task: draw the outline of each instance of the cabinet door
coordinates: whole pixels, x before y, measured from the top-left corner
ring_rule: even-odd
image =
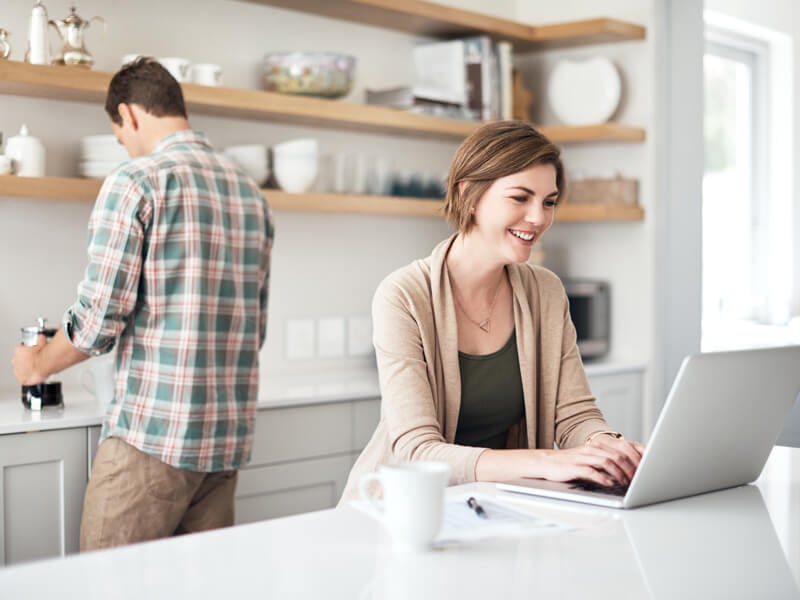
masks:
[[[363,449],[371,438],[378,424],[380,417],[380,398],[352,401],[353,429],[352,451],[359,451]]]
[[[629,439],[640,440],[642,431],[642,374],[638,371],[607,374],[595,374],[588,377],[591,388],[597,399],[597,403],[604,415],[611,428],[621,432]]]
[[[351,466],[350,454],[243,469],[239,471],[235,503],[235,523],[240,524],[335,507],[341,495]]]
[[[87,477],[87,428],[80,428],[0,436],[0,541],[0,564],[7,565],[31,560],[62,556],[79,551],[79,531],[83,499]]]

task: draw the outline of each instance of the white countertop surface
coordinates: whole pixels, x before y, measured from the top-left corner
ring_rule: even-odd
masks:
[[[517,507],[570,525],[572,530],[545,535],[467,542],[413,555],[396,555],[379,523],[351,507],[328,510],[121,548],[0,569],[0,598],[83,600],[110,598],[118,600],[257,598],[395,599],[576,599],[653,599],[797,600],[800,590],[800,449],[775,448],[758,484],[627,511],[584,507],[578,504],[543,499],[518,502]],[[451,488],[452,494],[466,491],[495,494],[491,483]]]
[[[260,385],[258,408],[265,409],[373,398],[380,398],[377,370],[373,369],[334,371],[311,374],[272,376]],[[101,424],[105,408],[96,402],[93,395],[80,386],[64,388],[65,407],[59,408],[46,408],[40,413],[29,411],[22,405],[19,390],[0,392],[0,434],[5,434],[89,426]],[[643,364],[597,363],[584,366],[589,376],[641,371],[645,368]]]
[[[358,370],[293,376],[275,377],[260,385],[258,408],[264,409],[381,397],[376,370]],[[65,387],[64,392],[64,407],[47,407],[40,412],[29,411],[22,404],[19,391],[3,392],[0,396],[0,434],[5,434],[100,425],[106,407],[97,403],[93,395],[80,387]]]

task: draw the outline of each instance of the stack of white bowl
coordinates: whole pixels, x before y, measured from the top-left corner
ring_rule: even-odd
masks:
[[[303,193],[311,189],[317,177],[319,164],[319,149],[318,140],[311,138],[301,138],[280,143],[272,147],[273,161],[273,171],[277,182],[281,189],[290,193]]]
[[[81,161],[79,165],[79,174],[84,177],[93,178],[105,178],[122,162],[129,159],[127,152],[114,135],[91,135],[81,138]]]
[[[263,144],[242,144],[244,145],[229,146],[222,151],[261,187],[264,184],[269,176],[269,167],[267,153],[267,146]]]

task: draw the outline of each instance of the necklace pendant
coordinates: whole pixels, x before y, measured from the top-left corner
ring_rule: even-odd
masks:
[[[489,319],[486,319],[478,324],[481,330],[482,330],[488,334],[490,330]]]

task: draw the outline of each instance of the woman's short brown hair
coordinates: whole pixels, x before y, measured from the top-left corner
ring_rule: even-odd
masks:
[[[149,57],[140,57],[125,65],[112,77],[108,90],[105,105],[105,109],[111,120],[119,126],[123,122],[118,110],[119,103],[139,105],[149,113],[157,117],[173,116],[188,118],[181,87],[169,71],[154,59]]]
[[[517,120],[490,122],[482,126],[463,141],[456,152],[447,177],[444,211],[447,219],[461,233],[468,233],[473,226],[472,209],[493,183],[497,179],[523,171],[535,165],[550,164],[555,168],[557,189],[562,193],[564,184],[564,172],[559,149],[529,123]]]

